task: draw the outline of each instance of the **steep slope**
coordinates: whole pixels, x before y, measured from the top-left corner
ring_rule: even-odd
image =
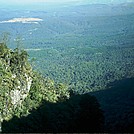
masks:
[[[1,43],[0,46],[0,122],[3,122],[3,120],[7,120],[11,119],[14,115],[18,117],[24,116],[28,115],[30,110],[39,106],[40,105],[42,100],[45,100],[54,103],[69,98],[69,93],[67,90],[67,86],[60,83],[61,84],[55,84],[54,81],[44,78],[40,75],[32,70],[32,68],[28,61],[28,55],[26,51],[22,50],[20,50],[17,48],[14,50],[8,49],[5,43]]]

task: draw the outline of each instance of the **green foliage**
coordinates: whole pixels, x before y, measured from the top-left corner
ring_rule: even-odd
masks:
[[[65,100],[69,98],[70,97],[69,93],[68,88],[66,85],[62,84],[55,84],[54,81],[49,79],[45,78],[39,74],[35,72],[34,71],[32,86],[31,84],[31,89],[28,96],[27,97],[25,102],[24,100],[24,104],[26,107],[26,109],[30,109],[31,110],[32,108],[36,108],[41,104],[43,100],[45,100],[49,102],[55,103],[60,101],[60,102]],[[30,105],[31,104],[33,105]]]
[[[63,102],[53,103],[43,101],[40,107],[35,110],[31,110],[31,114],[26,117],[19,118],[15,117],[11,120],[3,123],[3,132],[11,132],[13,133],[18,132],[16,133],[21,132],[25,133],[30,132],[38,133],[38,132],[42,133],[46,132],[57,133],[73,132],[74,133],[93,132],[103,132],[104,119],[100,106],[97,101],[95,97],[89,95],[89,94],[86,94],[82,95],[77,95],[73,96],[69,99]]]
[[[13,114],[16,114],[14,107],[15,109],[15,107],[13,103],[12,104],[11,92],[15,90],[22,90],[17,86],[22,86],[22,83],[25,84],[25,74],[32,76],[31,68],[29,63],[27,61],[27,54],[20,50],[19,52],[16,48],[16,50],[11,50],[7,48],[6,44],[2,43],[0,45],[0,93],[0,99],[1,105],[0,109],[1,115],[2,120],[7,120],[11,118]]]
[[[25,116],[29,114],[29,113],[31,109],[39,107],[39,106],[43,100],[49,101],[50,102],[55,103],[59,101],[64,101],[64,100],[69,98],[69,93],[68,88],[66,85],[62,84],[55,84],[52,80],[45,78],[32,70],[31,66],[28,61],[28,56],[27,52],[18,48],[14,49],[15,50],[8,49],[6,45],[2,42],[0,45],[0,107],[1,119],[4,120],[8,120],[12,118],[12,116],[16,115],[18,117]]]
[[[37,69],[41,70],[41,71],[44,76],[48,76],[53,79],[57,82],[63,82],[68,84],[70,89],[81,94],[87,92],[95,91],[103,89],[106,89],[107,85],[112,82],[116,80],[119,80],[123,78],[130,78],[134,77],[134,62],[133,58],[134,56],[134,52],[133,45],[127,45],[122,46],[114,44],[112,45],[106,44],[104,44],[108,46],[98,46],[96,43],[94,47],[90,45],[90,40],[87,41],[89,42],[86,47],[85,45],[81,47],[75,46],[74,44],[71,46],[55,46],[55,48],[51,49],[43,49],[39,51],[29,51],[29,55],[32,57],[36,57],[36,61],[35,62]]]

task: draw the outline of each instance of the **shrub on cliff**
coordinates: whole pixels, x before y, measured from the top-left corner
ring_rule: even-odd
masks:
[[[12,50],[8,48],[7,47],[5,43],[0,43],[0,121],[7,120],[11,119],[14,116],[20,117],[29,114],[30,110],[37,107],[41,104],[42,100],[44,100],[55,103],[56,102],[69,98],[69,93],[67,89],[67,86],[63,84],[55,84],[54,81],[45,78],[39,74],[32,70],[32,68],[29,62],[28,61],[28,55],[26,51],[17,48],[13,50]]]

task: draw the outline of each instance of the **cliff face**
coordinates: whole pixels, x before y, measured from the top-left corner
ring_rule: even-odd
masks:
[[[25,73],[25,75],[23,79],[20,77],[18,80],[18,84],[14,86],[15,87],[11,90],[10,94],[11,98],[11,102],[15,108],[17,105],[21,105],[21,103],[27,96],[27,95],[29,92],[31,86],[32,78],[31,77],[26,74],[28,73]],[[13,78],[16,79],[16,77]]]
[[[32,69],[30,65],[27,61],[27,53],[24,51],[23,51],[16,49],[14,51],[7,48],[5,44],[1,43],[0,46],[0,93],[1,97],[0,98],[0,103],[1,121],[4,119],[8,119],[12,117],[13,111],[17,106],[21,106],[21,105],[23,101],[27,96],[30,90],[30,89],[32,82]]]

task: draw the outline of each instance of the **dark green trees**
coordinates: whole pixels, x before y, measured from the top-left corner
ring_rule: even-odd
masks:
[[[44,77],[40,74],[32,70],[32,68],[28,60],[28,55],[26,51],[18,49],[18,48],[14,50],[8,49],[6,45],[2,43],[0,46],[0,89],[0,116],[1,122],[6,121],[8,122],[3,124],[3,132],[98,132],[102,130],[103,118],[102,112],[96,99],[87,94],[83,95],[75,95],[70,98],[70,93],[67,85],[61,83],[57,84],[54,81]]]
[[[62,100],[69,98],[69,92],[67,86],[60,84],[58,85],[54,83],[54,81],[45,78],[39,74],[33,71],[31,66],[29,62],[28,61],[28,55],[26,51],[22,50],[21,50],[17,48],[13,50],[7,48],[7,46],[3,43],[1,43],[0,46],[0,121],[3,122],[3,120],[8,120],[15,116],[19,117],[28,115],[30,110],[39,106],[43,100],[47,100],[47,101],[55,103]]]
[[[17,115],[20,116],[18,108],[22,109],[22,103],[25,99],[30,89],[31,84],[32,80],[32,69],[29,63],[28,64],[27,54],[20,50],[15,49],[15,50],[8,49],[5,43],[0,43],[0,107],[1,121],[11,119],[13,115]]]
[[[3,132],[25,132],[23,133],[30,132],[41,132],[39,133],[45,132],[58,133],[63,132],[61,133],[70,132],[76,133],[83,132],[103,132],[104,118],[102,112],[98,103],[96,99],[88,94],[84,94],[86,95],[77,95],[73,96],[69,99],[63,102],[53,103],[48,102],[44,101],[43,102],[41,106],[35,110],[32,110],[30,115],[26,117],[18,118],[14,117],[13,119],[8,122],[4,122],[3,125]]]

